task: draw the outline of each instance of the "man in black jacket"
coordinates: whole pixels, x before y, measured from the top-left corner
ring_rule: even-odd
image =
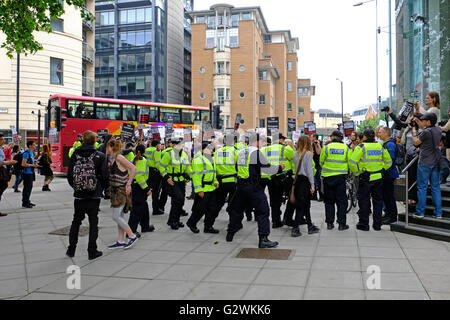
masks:
[[[98,251],[96,242],[98,237],[98,213],[103,189],[108,185],[109,173],[107,166],[107,160],[105,154],[97,150],[94,145],[96,140],[96,134],[88,130],[83,135],[83,145],[76,150],[71,158],[68,173],[68,181],[71,187],[74,188],[74,203],[75,211],[73,220],[70,231],[69,240],[69,246],[67,250],[66,255],[70,257],[74,257],[78,239],[79,228],[87,213],[89,221],[89,233],[88,256],[90,261],[101,256],[102,252]],[[88,158],[95,153],[93,160],[95,167],[96,184],[95,191],[83,190],[76,190],[74,179],[74,169],[77,164],[77,160]]]

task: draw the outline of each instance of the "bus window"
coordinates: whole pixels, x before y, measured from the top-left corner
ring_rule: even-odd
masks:
[[[125,104],[123,106],[123,120],[128,121],[136,121],[136,118],[135,105],[131,105]]]
[[[179,109],[173,108],[160,108],[160,121],[163,122],[168,122],[169,116],[172,116],[174,124],[175,123],[180,123],[180,114]]]
[[[210,111],[201,111],[201,121],[210,121]]]
[[[185,124],[194,124],[194,120],[195,122],[197,119],[197,111],[195,110],[182,109],[181,111],[182,115],[182,123]]]
[[[97,103],[96,110],[96,119],[105,120],[121,120],[120,108],[120,104],[102,103]]]
[[[156,107],[142,106],[138,106],[138,110],[139,120],[142,123],[157,122],[159,121],[158,116],[158,108]]]
[[[68,100],[67,110],[68,110],[67,114],[71,114],[71,116],[68,115],[68,117],[87,119],[94,119],[94,106],[93,102],[89,101],[72,100]]]

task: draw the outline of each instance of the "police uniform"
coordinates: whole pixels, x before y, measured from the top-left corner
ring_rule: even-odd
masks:
[[[150,189],[150,187],[147,182],[148,181],[149,171],[148,163],[144,156],[142,158],[136,161],[136,172],[132,186],[132,208],[129,219],[128,224],[133,232],[136,233],[138,224],[140,224],[141,228],[141,232],[150,232],[154,230],[154,227],[149,224],[150,220],[149,213],[149,209],[147,201],[148,197],[147,194]]]
[[[82,144],[82,142],[78,140],[74,142],[73,147],[69,150],[69,154],[68,155],[70,159],[71,157],[77,148],[79,148]]]
[[[278,228],[283,226],[281,219],[281,207],[283,200],[283,195],[289,192],[292,185],[291,164],[290,164],[293,159],[294,151],[290,146],[282,145],[278,143],[275,143],[267,147],[264,147],[261,151],[268,160],[271,165],[278,166],[282,163],[286,166],[282,173],[274,175],[271,175],[268,181],[268,187],[270,199],[270,204],[272,216],[272,228]]]
[[[339,229],[342,230],[348,229],[346,222],[347,196],[346,193],[346,178],[348,171],[349,150],[346,144],[335,140],[324,147],[321,152],[320,159],[320,164],[322,168],[321,176],[323,177],[324,189],[324,199],[326,215],[326,222],[328,226],[328,229],[333,229],[335,220],[335,203],[337,206],[337,221],[339,224]],[[332,136],[341,137],[342,133],[338,133],[334,132]]]
[[[237,188],[230,206],[230,221],[228,227],[227,241],[231,242],[235,233],[243,227],[242,222],[244,209],[250,206],[255,208],[255,218],[258,224],[259,244],[260,248],[276,247],[279,244],[276,242],[272,242],[267,238],[270,233],[270,211],[266,195],[260,184],[261,175],[261,171],[268,174],[282,173],[282,166],[272,166],[264,156],[254,145],[247,149],[241,150],[238,155],[238,179]]]
[[[191,173],[191,168],[188,157],[182,149],[178,150],[174,148],[165,152],[161,160],[159,169],[167,188],[168,193],[171,198],[171,208],[169,216],[168,225],[175,230],[185,225],[180,222],[180,217],[183,212],[183,208],[185,201],[185,185]],[[169,185],[167,181],[170,177],[174,183],[174,186]]]
[[[192,209],[192,213],[186,224],[194,233],[198,233],[197,224],[203,216],[205,216],[204,223],[204,233],[219,233],[219,231],[213,228],[214,222],[217,217],[216,202],[216,192],[215,194],[216,187],[219,183],[216,178],[216,174],[214,162],[212,157],[199,151],[195,155],[192,161],[192,167],[191,178],[192,178],[195,195]],[[203,191],[203,199],[199,194]]]
[[[152,189],[152,203],[153,215],[157,215],[161,214],[161,207],[159,201],[159,194],[160,196],[162,178],[158,168],[159,163],[161,159],[161,153],[156,147],[150,146],[152,147],[147,148],[145,152],[145,156],[147,160],[149,169],[149,176],[148,183]]]
[[[381,230],[382,220],[382,210],[383,202],[382,189],[383,183],[382,179],[383,175],[383,171],[389,169],[392,165],[392,161],[388,151],[379,142],[364,142],[356,147],[349,162],[350,168],[359,178],[358,199],[359,209],[359,222],[357,225],[357,229],[365,231],[369,231],[369,220],[370,200],[372,197],[373,209],[373,229],[378,231]]]
[[[155,158],[155,163],[161,177],[161,184],[159,198],[158,197],[159,214],[164,214],[165,208],[168,198],[167,184],[165,183],[163,178],[161,175],[161,168],[160,166],[162,158],[166,152],[168,152],[174,148],[170,146],[162,150],[160,150],[156,151]]]
[[[123,153],[124,156],[129,162],[133,163],[135,156],[131,149],[127,150],[124,150]]]
[[[237,173],[237,158],[238,152],[234,146],[224,146],[216,151],[214,155],[214,162],[216,170],[217,178],[219,183],[219,187],[216,191],[216,215],[218,215],[225,204],[227,197],[230,199],[232,198],[234,194],[236,189]],[[229,205],[227,208],[227,213],[229,210]]]
[[[249,147],[246,143],[242,142],[236,142],[234,146],[238,153],[242,150],[247,149],[247,151]],[[247,221],[251,221],[253,217],[252,215],[252,211],[255,209],[249,206],[245,209],[246,218],[247,216]],[[263,187],[264,190],[267,184],[264,184],[264,180],[263,179],[261,183]]]

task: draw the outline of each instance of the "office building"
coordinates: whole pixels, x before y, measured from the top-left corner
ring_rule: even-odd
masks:
[[[310,110],[310,99],[314,92],[309,80],[298,80],[297,72],[299,41],[291,35],[290,30],[274,31],[269,30],[260,7],[236,8],[230,5],[220,4],[211,6],[209,10],[192,12],[192,100],[194,105],[220,105],[221,112],[221,123],[224,128],[233,127],[236,115],[240,112],[244,121],[242,129],[267,128],[267,117],[279,117],[279,131],[287,133],[288,118],[296,121],[296,127],[301,127]],[[299,98],[300,87],[303,96]]]
[[[95,95],[101,97],[173,103],[181,104],[189,101],[184,97],[189,95],[184,81],[191,76],[185,74],[188,70],[185,61],[185,43],[189,46],[189,25],[184,26],[189,22],[186,18],[193,5],[193,0],[115,0],[113,1],[96,1],[96,31],[95,40],[96,46]]]
[[[396,0],[396,20],[397,76],[397,85],[396,89],[397,99],[397,111],[405,100],[414,101],[425,101],[426,94],[431,91],[435,91],[440,94],[441,102],[441,118],[447,118],[447,110],[450,106],[450,1],[403,0]]]
[[[20,133],[23,141],[37,138],[38,119],[37,114],[40,109],[42,113],[41,127],[44,131],[44,115],[49,96],[54,94],[93,95],[94,65],[95,56],[94,49],[94,23],[83,19],[79,10],[65,4],[65,12],[59,19],[51,21],[52,33],[38,32],[34,33],[36,40],[43,45],[43,49],[34,54],[20,55],[19,124]],[[16,104],[17,56],[10,60],[4,49],[0,49],[0,130],[8,135],[7,140],[11,139],[10,126],[16,126]],[[94,0],[85,2],[85,9],[94,14],[95,10]],[[5,35],[0,33],[0,41],[4,41]],[[43,105],[37,105],[38,101]]]

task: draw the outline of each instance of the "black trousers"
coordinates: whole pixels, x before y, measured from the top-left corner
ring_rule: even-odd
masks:
[[[33,174],[25,174],[24,172],[23,177],[23,183],[24,187],[22,193],[22,204],[25,205],[29,204],[30,202],[30,198],[32,191],[34,178]]]
[[[0,201],[4,192],[7,188],[8,186],[8,182],[4,181],[0,181]]]
[[[218,189],[215,191],[216,195],[216,217],[217,217],[222,209],[226,202],[227,197],[231,200],[233,197],[235,193],[236,189],[236,183],[232,182],[227,182],[229,183],[222,183],[220,184]],[[228,213],[229,211],[229,203],[226,210]]]
[[[70,230],[69,239],[69,249],[75,250],[78,242],[78,237],[80,226],[85,217],[86,213],[88,215],[89,223],[89,235],[88,252],[94,252],[97,250],[97,246],[96,242],[98,237],[98,214],[100,203],[100,199],[75,199],[74,204],[75,211],[72,222]]]
[[[387,217],[392,221],[397,221],[398,210],[397,209],[396,200],[394,194],[394,185],[395,179],[385,178],[383,180],[383,188],[382,186],[383,194],[383,201],[386,207],[386,217]]]
[[[136,233],[139,223],[141,227],[141,231],[149,229],[150,225],[149,209],[147,201],[148,197],[146,193],[138,184],[134,183],[132,186],[132,209],[129,218],[128,224],[132,231]]]
[[[258,226],[258,234],[261,236],[268,236],[270,233],[270,222],[269,218],[270,214],[270,210],[266,195],[260,186],[256,187],[252,182],[238,182],[235,195],[230,206],[230,219],[228,227],[228,232],[235,233],[243,227],[242,223],[244,210],[250,206],[255,209],[255,216]]]
[[[162,177],[161,176],[160,190],[158,204],[160,210],[164,211],[168,198],[168,184],[164,181]]]
[[[374,181],[368,183],[364,183],[360,181],[358,192],[358,203],[360,208],[359,215],[359,222],[358,224],[364,227],[369,227],[369,222],[370,200],[372,197],[373,213],[373,227],[381,227],[382,221],[382,217],[383,197],[382,193],[383,183],[382,179]]]
[[[309,228],[312,227],[312,223],[310,211],[311,205],[311,192],[310,194],[311,185],[307,177],[301,175],[297,180],[295,186],[294,193],[295,191],[296,202],[295,206],[296,210],[295,221],[294,219],[293,226],[294,228],[298,228],[301,220],[303,217],[306,221]]]
[[[205,228],[212,228],[217,217],[218,212],[216,208],[216,192],[214,191],[212,192],[205,192],[202,199],[196,192],[194,199],[194,203],[192,209],[192,213],[189,219],[188,218],[188,223],[195,227],[202,217],[205,216],[204,223]]]
[[[269,179],[268,186],[269,193],[270,199],[270,205],[272,217],[272,223],[280,223],[281,221],[281,208],[284,191],[284,187],[282,182],[280,178],[276,177],[272,177],[270,181]]]
[[[175,184],[174,186],[170,186],[167,182],[165,182],[169,196],[171,197],[171,207],[168,222],[169,226],[170,225],[180,222],[180,216],[183,211],[183,207],[185,202],[185,182],[174,182]]]
[[[337,222],[340,224],[346,224],[346,210],[347,206],[346,183],[346,179],[345,175],[336,175],[338,176],[326,177],[323,179],[324,185],[324,199],[326,214],[326,223],[335,223],[335,205],[337,205]]]
[[[150,168],[148,183],[152,190],[152,207],[153,213],[157,213],[160,208],[160,198],[159,200],[161,190],[162,188],[162,178],[158,170],[153,168]],[[166,200],[167,202],[167,197]]]

